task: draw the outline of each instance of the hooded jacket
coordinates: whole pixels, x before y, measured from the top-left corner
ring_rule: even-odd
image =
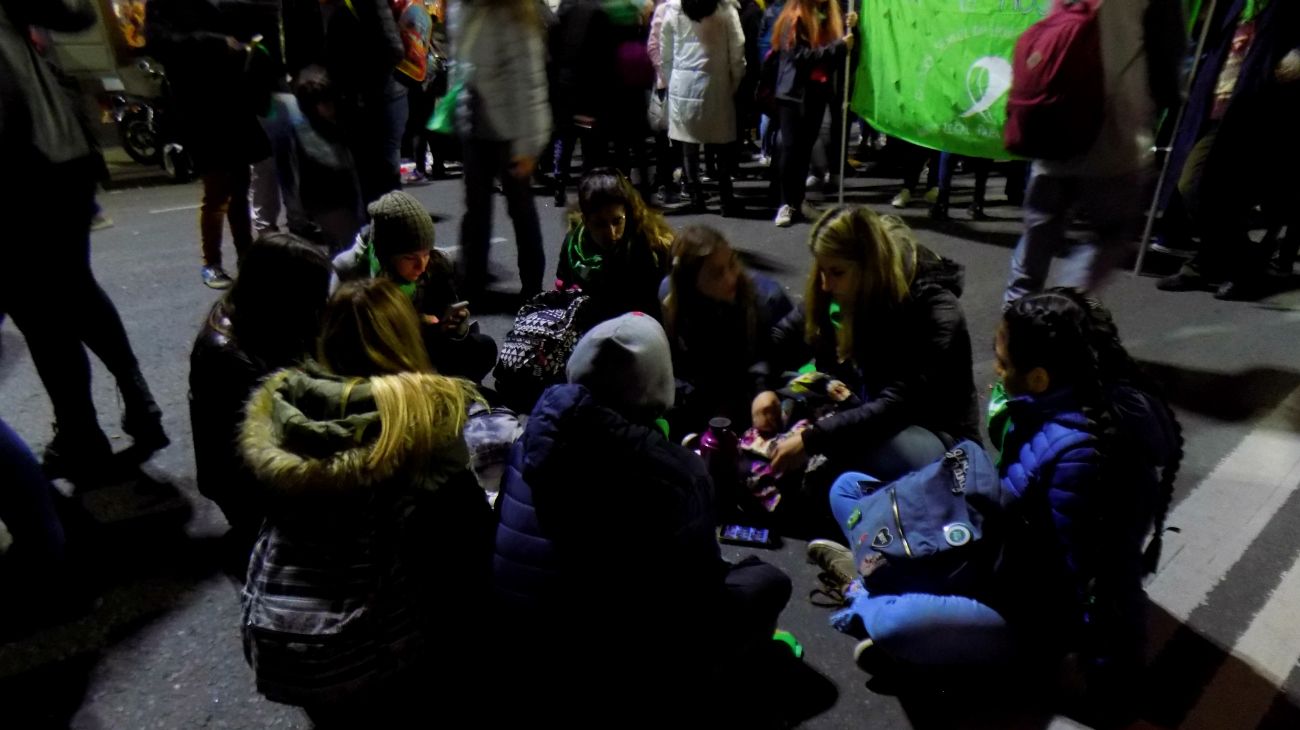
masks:
[[[274,700],[296,705],[333,701],[390,679],[433,650],[426,643],[435,627],[454,639],[472,619],[462,596],[485,590],[493,520],[485,497],[468,468],[468,454],[460,434],[465,405],[437,387],[440,375],[412,374],[347,379],[310,368],[283,370],[271,376],[250,398],[240,440],[241,452],[265,494],[269,512],[254,550],[242,596],[245,652],[257,675],[259,691]],[[436,424],[429,430],[408,422],[405,437],[379,457],[375,451],[385,424],[375,394],[379,382],[403,393],[401,400],[432,399]]]
[[[735,141],[737,128],[735,96],[745,75],[745,41],[735,0],[668,0],[660,35],[661,74],[668,84],[667,100],[668,134],[671,139],[687,143],[723,144]]]
[[[586,232],[580,218],[575,216],[570,220],[568,232],[560,250],[556,273],[556,288],[561,290],[578,289],[591,298],[601,320],[612,318],[624,313],[640,311],[659,319],[661,315],[657,292],[663,277],[667,275],[671,262],[652,248],[644,233],[628,229],[623,239],[606,251],[597,251]]]
[[[923,250],[907,300],[889,311],[855,318],[854,363],[839,363],[833,338],[812,346],[805,341],[805,307],[795,308],[772,332],[776,361],[769,370],[774,373],[797,369],[812,358],[818,370],[847,383],[863,400],[863,405],[826,418],[804,433],[804,443],[808,454],[850,455],[864,444],[882,441],[909,426],[918,425],[947,440],[981,440],[969,333],[959,301],[963,285],[963,266]]]

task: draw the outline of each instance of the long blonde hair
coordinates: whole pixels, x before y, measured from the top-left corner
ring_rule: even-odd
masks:
[[[343,283],[327,305],[322,333],[318,346],[318,359],[325,368],[338,375],[362,377],[409,372],[432,373],[433,369],[424,345],[416,312],[409,298],[395,285],[384,278]]]
[[[814,346],[829,334],[836,337],[837,352],[842,360],[853,356],[855,320],[887,312],[908,300],[919,259],[923,254],[933,256],[919,246],[912,231],[897,217],[879,215],[864,206],[840,205],[829,210],[815,223],[810,234],[809,247],[812,255],[841,259],[857,265],[860,271],[858,296],[854,306],[844,308],[846,318],[837,331],[830,319],[830,295],[821,288],[821,271],[815,257],[806,285],[806,341]]]
[[[460,439],[467,418],[469,403],[483,400],[472,384],[466,380],[427,373],[412,373],[408,372],[371,377],[369,381],[380,418],[381,431],[367,458],[367,467],[374,469],[395,459],[412,456],[427,456],[446,444]]]

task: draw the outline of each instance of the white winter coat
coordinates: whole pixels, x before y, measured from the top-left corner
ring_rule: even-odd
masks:
[[[744,38],[739,18],[737,0],[721,0],[715,12],[696,24],[682,12],[681,0],[669,0],[660,38],[663,76],[668,79],[667,111],[669,122],[669,138],[688,143],[721,144],[735,142],[737,121],[734,97],[745,73]]]

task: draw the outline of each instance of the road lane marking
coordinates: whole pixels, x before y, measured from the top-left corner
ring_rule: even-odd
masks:
[[[195,210],[199,209],[202,204],[194,204],[179,206],[150,210],[149,213],[153,215],[184,211]]]
[[[1280,507],[1300,485],[1300,436],[1293,432],[1291,424],[1300,423],[1300,387],[1268,414],[1171,513],[1166,523],[1182,531],[1165,535],[1166,558],[1147,588],[1148,595],[1179,621],[1184,623],[1242,557]],[[1152,638],[1152,646],[1158,648],[1171,639],[1172,633]]]

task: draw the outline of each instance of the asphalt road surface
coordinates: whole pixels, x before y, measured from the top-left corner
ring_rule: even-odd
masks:
[[[218,510],[195,491],[186,395],[189,351],[215,293],[201,285],[195,228],[198,188],[194,184],[105,192],[100,201],[117,226],[94,234],[94,267],[120,312],[162,408],[173,444],[144,465],[142,479],[85,495],[87,506],[108,527],[104,555],[108,587],[101,606],[84,618],[0,646],[0,727],[22,729],[47,726],[102,730],[310,727],[302,712],[261,699],[242,655],[238,629],[238,588],[219,570],[216,545],[226,526]],[[1187,450],[1169,523],[1181,530],[1167,536],[1163,565],[1149,585],[1153,617],[1152,721],[1191,728],[1300,728],[1300,627],[1300,402],[1300,294],[1284,294],[1257,304],[1216,302],[1209,294],[1157,292],[1151,279],[1119,275],[1104,292],[1131,351],[1163,377],[1186,430]],[[1003,714],[990,716],[936,693],[891,691],[852,665],[853,640],[828,628],[827,611],[806,602],[816,574],[803,560],[803,544],[793,542],[763,556],[791,573],[795,594],[780,624],[798,636],[826,699],[804,728],[1079,727],[1072,720],[1041,711],[1045,697],[1026,697],[1008,680],[993,701]],[[994,179],[989,223],[968,223],[963,213],[966,189],[957,189],[952,223],[933,224],[919,205],[903,212],[925,245],[966,265],[964,305],[975,345],[976,383],[992,382],[992,341],[1011,248],[1018,235],[1018,210],[1000,206],[1000,180]],[[672,223],[703,222],[720,228],[754,267],[767,271],[798,296],[808,268],[807,225],[774,229],[757,185],[739,186],[753,208],[753,219],[725,219],[712,215],[674,218]],[[49,405],[19,333],[9,322],[0,331],[0,413],[38,452],[51,435]],[[462,208],[461,183],[453,179],[409,190],[444,219],[437,228],[439,246],[455,247]],[[512,229],[498,202],[492,263],[502,292],[516,288]],[[119,440],[119,407],[111,378],[95,360],[95,398],[105,430]],[[886,210],[895,182],[854,178],[848,198]],[[561,214],[544,194],[538,198],[551,268],[564,233]],[[479,314],[486,332],[500,338],[509,326],[508,316]],[[57,272],[31,272],[59,286]],[[479,727],[490,725],[491,708],[485,707]]]

